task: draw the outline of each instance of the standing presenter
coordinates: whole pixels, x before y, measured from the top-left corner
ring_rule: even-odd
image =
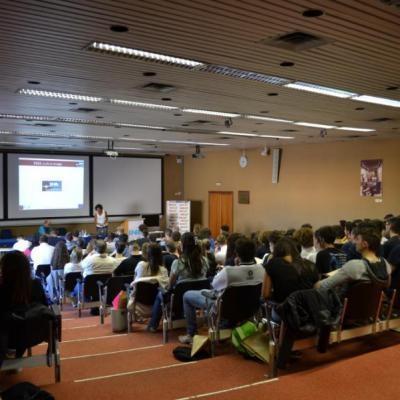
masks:
[[[97,235],[107,236],[108,232],[108,217],[107,212],[106,212],[101,204],[97,204],[95,207],[95,214],[94,218],[96,227]]]

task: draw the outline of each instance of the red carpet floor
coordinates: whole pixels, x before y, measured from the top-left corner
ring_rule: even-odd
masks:
[[[134,398],[139,399],[173,399],[192,398],[241,399],[245,398],[260,399],[276,395],[280,399],[308,399],[312,396],[320,396],[326,399],[371,399],[392,397],[399,392],[396,385],[400,359],[400,334],[392,332],[337,345],[325,354],[319,354],[314,350],[305,351],[301,360],[295,363],[275,381],[265,382],[266,365],[244,359],[228,346],[219,347],[219,355],[215,358],[192,363],[181,363],[174,359],[171,351],[178,345],[176,337],[179,331],[172,333],[169,344],[163,346],[161,333],[151,334],[144,331],[143,326],[137,325],[131,334],[112,334],[109,316],[104,325],[100,325],[98,317],[84,316],[79,320],[74,311],[64,311],[63,316],[63,341],[61,345],[62,369],[62,383],[54,384],[53,369],[42,367],[26,369],[15,375],[1,375],[0,380],[2,388],[26,380],[40,386],[52,393],[57,400]],[[44,350],[43,346],[34,351]]]

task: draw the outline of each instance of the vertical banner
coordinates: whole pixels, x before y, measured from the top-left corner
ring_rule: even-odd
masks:
[[[378,159],[374,160],[361,160],[361,174],[360,191],[360,195],[364,197],[368,196],[377,197],[381,197],[383,193],[382,177],[383,161],[382,159]]]
[[[272,151],[272,183],[276,185],[279,181],[279,176],[281,161],[282,149],[276,148],[275,147]]]
[[[167,201],[166,212],[166,223],[167,227],[174,230],[178,229],[180,233],[190,232],[190,220],[191,218],[190,201]]]

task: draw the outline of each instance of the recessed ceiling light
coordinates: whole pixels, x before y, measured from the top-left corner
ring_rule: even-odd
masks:
[[[29,84],[36,85],[37,85],[41,84],[39,83],[41,82],[37,81],[30,80],[26,82]]]
[[[265,110],[261,111],[259,112],[261,113],[269,113],[269,111]]]
[[[191,60],[162,54],[158,53],[150,52],[138,49],[130,48],[121,46],[98,42],[91,42],[87,48],[88,50],[97,51],[104,53],[116,54],[121,55],[128,57],[143,59],[171,65],[175,65],[192,68],[203,66],[206,64],[195,60]]]
[[[393,91],[394,90],[398,90],[400,87],[398,86],[390,86],[386,88],[386,90]]]
[[[150,103],[137,102],[133,101],[124,100],[116,99],[109,99],[112,104],[128,106],[136,107],[153,109],[164,110],[177,110],[178,108],[179,107],[168,106]]]
[[[100,119],[103,119],[104,117],[99,115],[94,118]]]
[[[280,66],[285,67],[291,67],[295,65],[295,63],[293,62],[287,61],[283,61],[285,62],[281,62],[280,65]]]
[[[340,120],[336,120],[336,121],[333,122],[335,123],[341,123],[344,121]]]
[[[365,108],[363,107],[358,107],[354,109],[358,111],[365,110]]]
[[[110,28],[111,31],[121,33],[130,31],[129,30],[129,28],[127,26],[121,25],[111,25]]]
[[[279,94],[275,92],[271,92],[273,93],[269,93],[266,95],[271,96],[278,96]]]
[[[162,98],[161,99],[161,100],[166,101],[171,101],[172,99],[168,97],[164,97]]]
[[[17,93],[26,95],[42,97],[47,97],[60,99],[64,99],[79,100],[89,102],[98,102],[103,101],[103,97],[88,96],[68,93],[53,91],[40,90],[26,89],[18,89]]]
[[[176,113],[173,115],[178,117],[183,115],[179,113]]]
[[[245,117],[248,119],[261,120],[273,122],[291,123],[294,121],[282,119],[276,118],[267,117],[254,115],[246,115]]]
[[[334,129],[340,130],[351,131],[368,132],[372,132],[376,130],[374,129],[363,128],[349,127],[338,127]]]
[[[236,132],[224,131],[220,131],[216,133],[221,134],[235,136],[240,136],[255,137],[259,135],[252,133]]]
[[[318,85],[308,83],[304,82],[297,81],[295,82],[286,84],[284,86],[289,88],[312,92],[312,93],[316,93],[335,97],[344,98],[349,98],[358,95],[355,93],[336,89]]]
[[[158,75],[154,72],[149,71],[147,72],[143,72],[143,76],[150,77]]]
[[[321,10],[317,9],[307,9],[309,10],[305,10],[302,14],[304,17],[311,18],[319,17],[323,15],[325,13]]]
[[[195,109],[185,108],[181,110],[184,112],[192,113],[209,115],[216,116],[227,117],[229,118],[240,117],[240,114],[232,113],[220,112],[208,110]]]
[[[73,102],[69,102],[70,105],[76,105],[79,103]]]
[[[296,122],[293,124],[303,126],[317,128],[328,129],[337,128],[334,126],[330,125],[320,124],[304,122]]]
[[[394,107],[400,107],[400,101],[398,100],[394,100],[380,97],[365,95],[359,95],[361,96],[353,97],[352,100],[353,100],[382,105]]]

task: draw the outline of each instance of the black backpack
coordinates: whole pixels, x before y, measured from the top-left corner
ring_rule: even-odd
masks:
[[[21,382],[2,392],[1,395],[1,400],[54,400],[54,398],[51,394],[28,382]]]
[[[176,359],[183,362],[197,361],[202,359],[209,358],[210,356],[205,350],[201,350],[198,352],[192,357],[191,356],[191,347],[179,346],[173,350],[173,354]]]

